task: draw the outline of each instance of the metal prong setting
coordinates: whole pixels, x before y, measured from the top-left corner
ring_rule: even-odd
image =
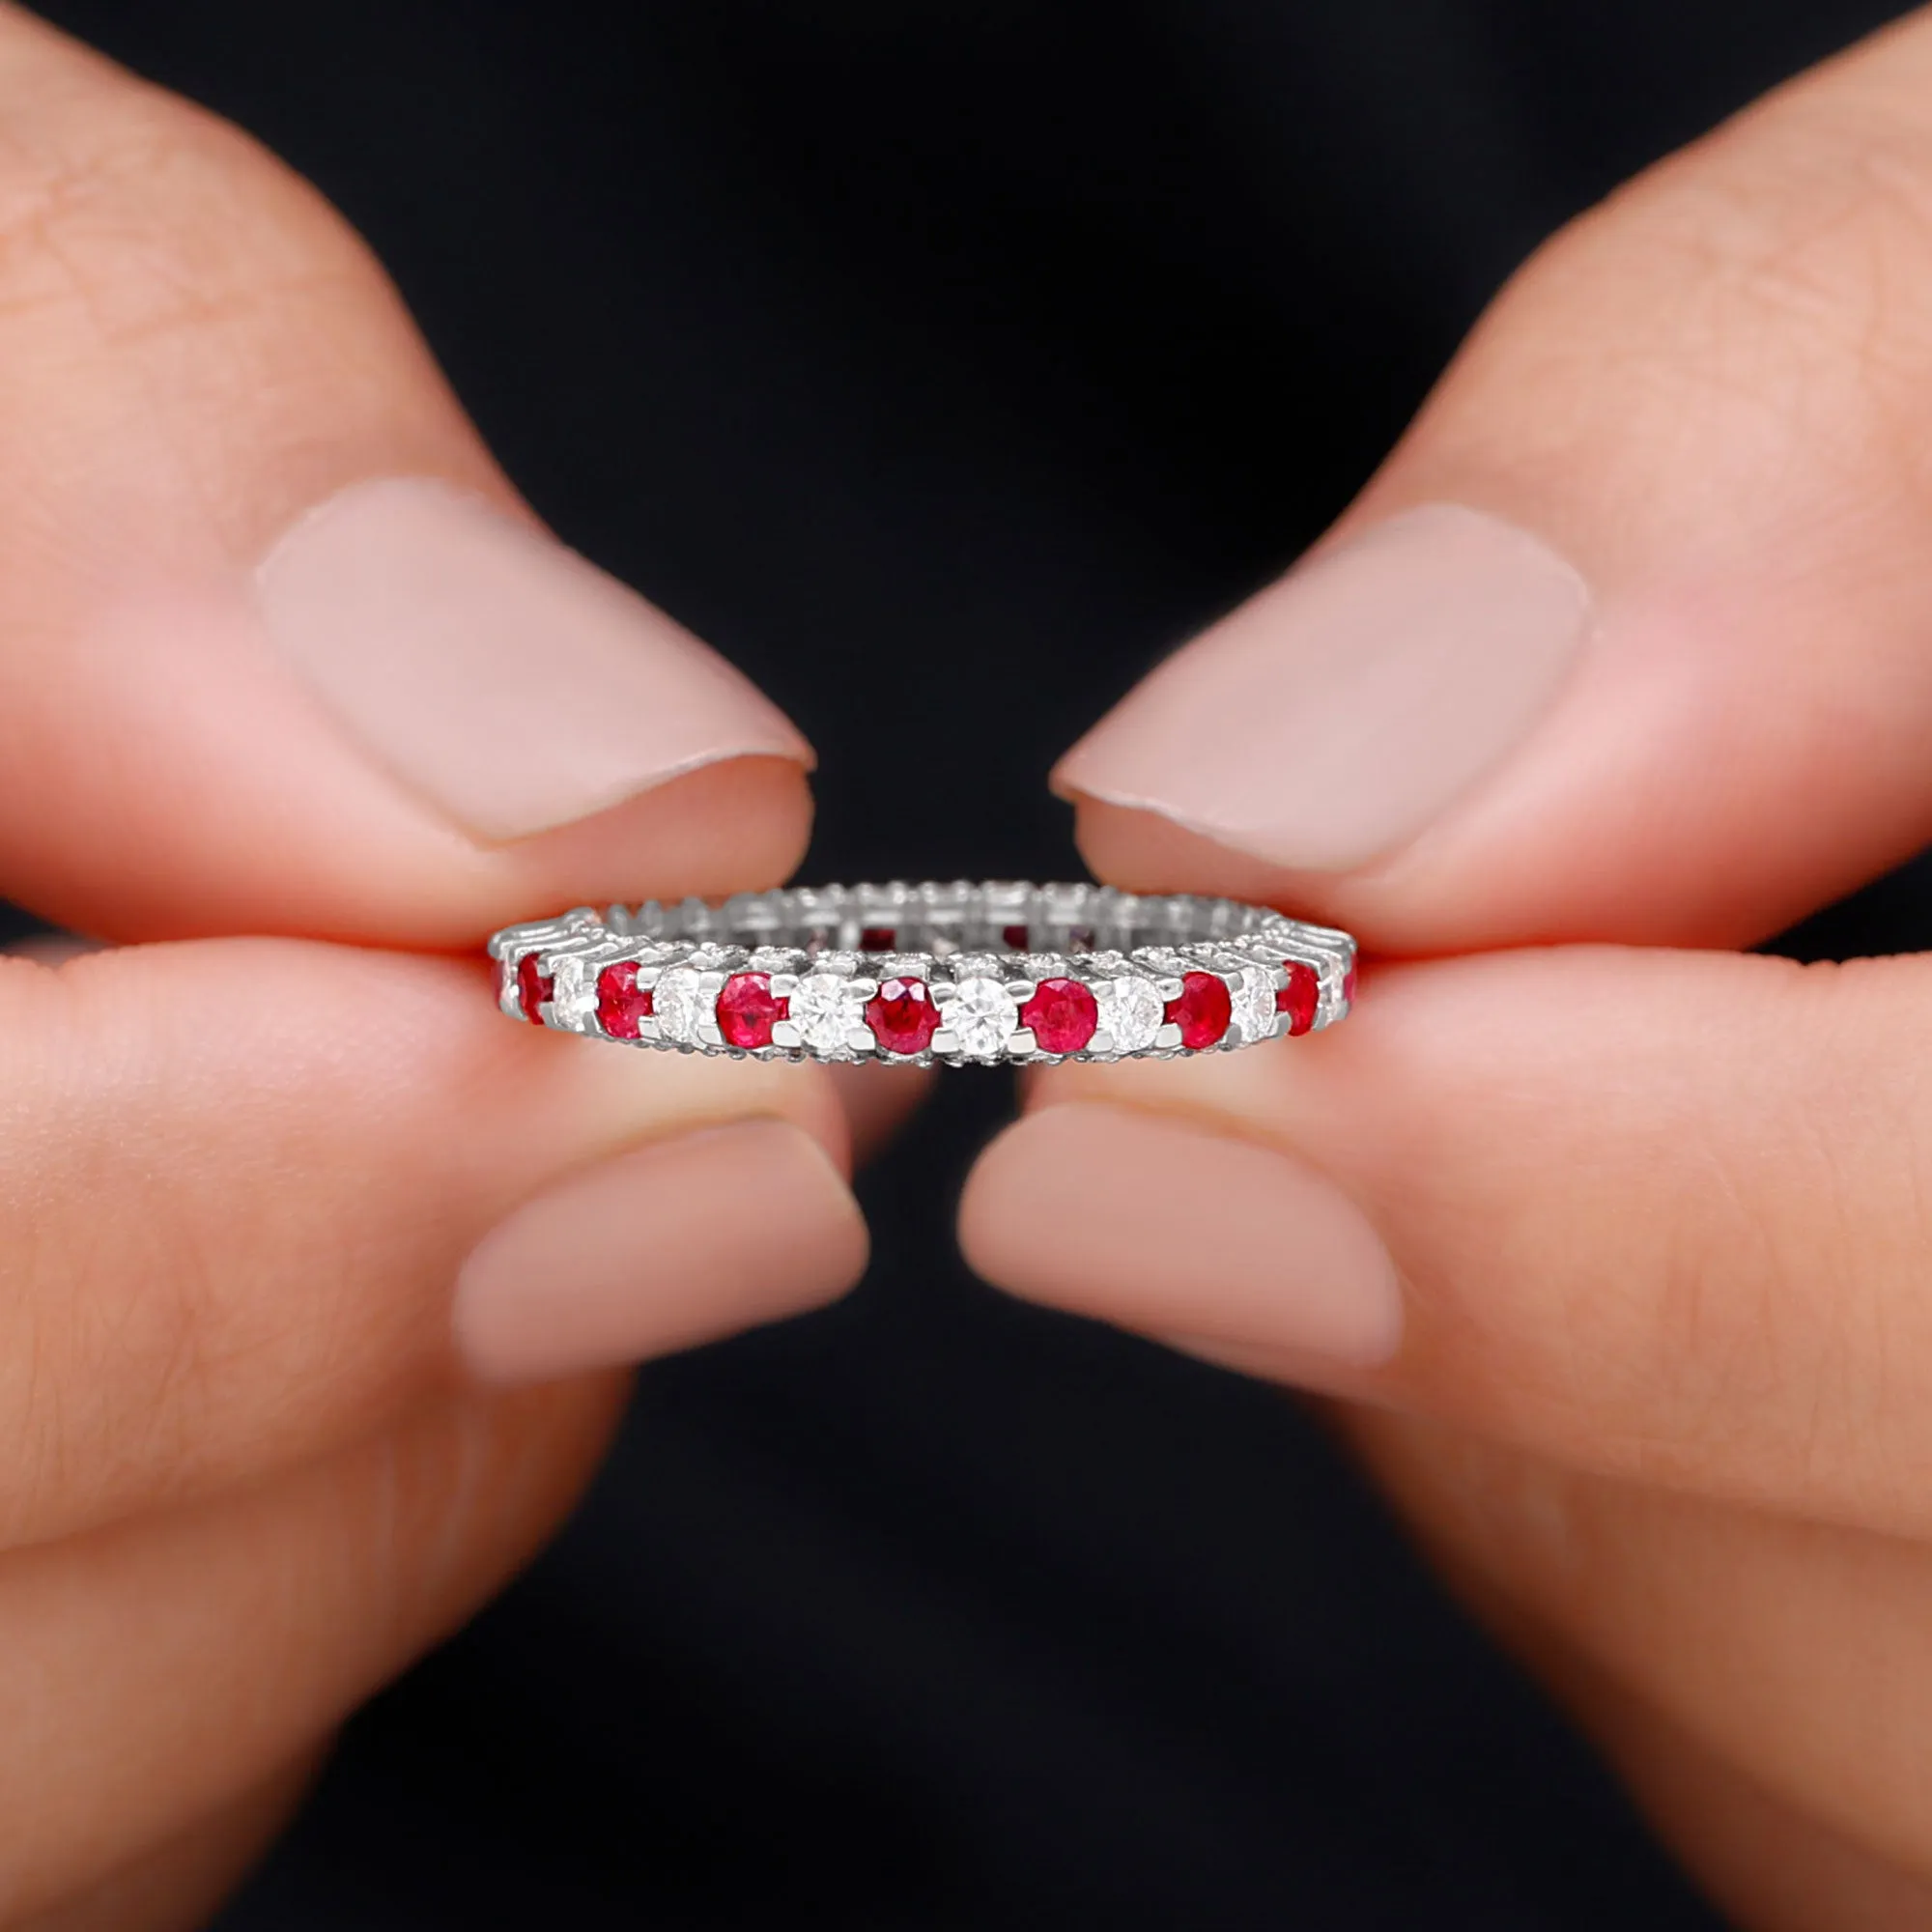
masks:
[[[743,1058],[954,1065],[1170,1058],[1322,1029],[1345,1017],[1352,1001],[1356,946],[1350,935],[1233,900],[1130,895],[1093,885],[962,882],[787,889],[724,901],[579,910],[500,930],[489,942],[506,1015],[621,1043]],[[1086,989],[1069,1003],[1065,981]]]

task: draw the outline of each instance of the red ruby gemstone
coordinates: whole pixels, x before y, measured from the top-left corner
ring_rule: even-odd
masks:
[[[1070,1054],[1087,1046],[1097,1027],[1097,1002],[1092,989],[1078,980],[1060,977],[1040,981],[1033,997],[1021,1008],[1020,1024],[1032,1030],[1038,1049],[1051,1054]]]
[[[895,978],[885,980],[864,1009],[866,1022],[882,1048],[890,1052],[908,1056],[926,1050],[941,1022],[926,983],[917,979]]]
[[[546,976],[540,973],[540,955],[533,951],[523,955],[518,964],[516,976],[520,1001],[525,1017],[534,1024],[542,1024],[541,1004],[553,997],[554,984],[554,976]]]
[[[1291,963],[1288,968],[1288,984],[1276,993],[1275,1003],[1276,1012],[1290,1014],[1290,1037],[1305,1035],[1314,1025],[1319,998],[1319,980],[1314,969],[1303,963]]]
[[[1029,927],[1023,923],[1009,923],[1002,927],[1002,943],[1008,950],[1025,952],[1029,945]]]
[[[749,1049],[771,1044],[773,1023],[787,1016],[788,1001],[772,995],[769,975],[762,973],[738,973],[726,980],[716,1002],[717,1024],[727,1045]]]
[[[890,952],[895,949],[896,940],[896,928],[881,926],[868,926],[862,930],[859,940],[859,950],[863,952]]]
[[[1232,1019],[1232,999],[1226,983],[1214,974],[1193,971],[1183,976],[1181,996],[1166,1004],[1165,1018],[1180,1027],[1182,1046],[1197,1050],[1214,1045],[1225,1036]]]
[[[638,963],[625,960],[607,967],[600,974],[597,982],[597,1017],[604,1032],[613,1038],[636,1040],[639,1036],[639,1021],[654,1013],[654,995],[651,989],[637,985]]]

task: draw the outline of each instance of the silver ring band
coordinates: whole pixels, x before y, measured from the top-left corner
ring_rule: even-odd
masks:
[[[554,920],[509,926],[491,938],[502,1011],[514,1018],[628,1044],[751,1058],[949,1065],[1176,1057],[1315,1032],[1346,1016],[1353,997],[1356,944],[1350,935],[1229,899],[1137,895],[1094,885],[959,882],[787,889],[707,902],[575,910]]]

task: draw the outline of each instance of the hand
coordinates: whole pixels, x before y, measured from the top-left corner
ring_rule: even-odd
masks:
[[[1385,469],[1311,560],[1161,668],[1071,753],[1059,772],[1095,871],[1125,886],[1261,897],[1353,927],[1380,956],[1347,1025],[1308,1040],[1184,1063],[1046,1068],[967,1188],[962,1238],[980,1271],[1012,1291],[1339,1398],[1345,1427],[1454,1582],[1572,1705],[1716,1897],[1745,1923],[1802,1932],[1932,1924],[1932,961],[1907,957],[1812,969],[1737,952],[1932,840],[1932,19],[1921,14],[1779,94],[1557,237],[1502,295]]]
[[[586,900],[758,888],[789,870],[808,832],[807,748],[782,716],[701,644],[544,536],[489,462],[369,257],[318,199],[240,136],[4,7],[0,26],[0,884],[54,920],[125,946],[61,967],[0,958],[0,1923],[124,1932],[196,1924],[277,1821],[339,1717],[488,1595],[541,1541],[587,1475],[622,1391],[613,1366],[810,1305],[842,1291],[865,1261],[837,1095],[814,1069],[624,1054],[499,1017],[476,949],[492,926]]]

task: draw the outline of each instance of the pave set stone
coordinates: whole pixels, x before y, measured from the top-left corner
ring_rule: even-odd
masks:
[[[1165,1008],[1157,983],[1140,977],[1121,977],[1103,981],[1095,990],[1103,1027],[1113,1040],[1117,1051],[1127,1053],[1145,1051],[1153,1045],[1165,1021]]]
[[[1195,1052],[1217,1044],[1227,1033],[1232,1020],[1232,999],[1226,980],[1216,974],[1197,971],[1183,975],[1181,993],[1165,1004],[1165,1018],[1179,1028],[1180,1045]]]
[[[885,980],[864,1008],[864,1022],[884,1051],[900,1056],[913,1056],[927,1051],[940,1026],[940,1015],[927,982],[915,977],[897,976]]]
[[[1312,968],[1300,963],[1292,963],[1288,969],[1288,984],[1274,996],[1274,1009],[1290,1017],[1289,1033],[1293,1037],[1303,1035],[1313,1028],[1317,1014],[1320,989],[1318,977]],[[1351,965],[1345,979],[1343,1000],[1352,1001],[1355,972]]]
[[[638,1044],[785,1057],[975,1062],[1196,1053],[1307,1033],[1343,1015],[1353,993],[1353,948],[1345,935],[1293,923],[1260,909],[1206,900],[1128,901],[1147,923],[1140,928],[1123,920],[1104,888],[855,888],[757,895],[724,908],[612,908],[608,923],[588,910],[500,933],[494,942],[502,1009],[526,1020]],[[980,952],[926,939],[936,921],[914,924],[915,952],[895,952],[906,930],[874,919],[845,925],[842,942],[824,947],[814,902],[871,893],[983,893],[989,903],[976,933],[997,933],[1007,951]],[[991,912],[994,894],[1005,903],[1035,895],[1029,923]],[[1037,909],[1055,895],[1066,895],[1050,918]]]
[[[639,966],[636,961],[620,961],[605,968],[598,976],[596,1016],[604,1032],[613,1038],[635,1040],[640,1037],[640,1021],[655,1015],[654,990],[638,985]]]
[[[518,995],[525,1017],[533,1024],[543,1024],[542,1005],[551,999],[554,989],[554,975],[545,976],[540,972],[540,953],[528,952],[518,961],[515,974]]]
[[[852,982],[843,976],[828,973],[814,973],[802,978],[788,1002],[788,1016],[805,1047],[821,1055],[838,1055],[848,1049],[848,1036],[855,1021],[851,1011]]]
[[[958,981],[943,1020],[952,1033],[959,1050],[969,1058],[991,1061],[999,1059],[1019,1023],[1019,1004],[999,980],[982,973]]]
[[[789,999],[773,995],[770,974],[744,971],[727,979],[715,1003],[716,1023],[725,1044],[744,1050],[754,1050],[772,1045],[775,1023],[789,1016]]]
[[[701,974],[690,965],[670,968],[661,976],[654,990],[655,1015],[664,1036],[673,1041],[696,1043],[699,1019],[709,1016],[700,1009]]]
[[[1050,978],[1039,982],[1035,993],[1020,1010],[1020,1022],[1032,1032],[1038,1050],[1058,1056],[1077,1052],[1087,1046],[1098,1029],[1098,1005],[1094,991],[1080,980],[1068,978]]]

